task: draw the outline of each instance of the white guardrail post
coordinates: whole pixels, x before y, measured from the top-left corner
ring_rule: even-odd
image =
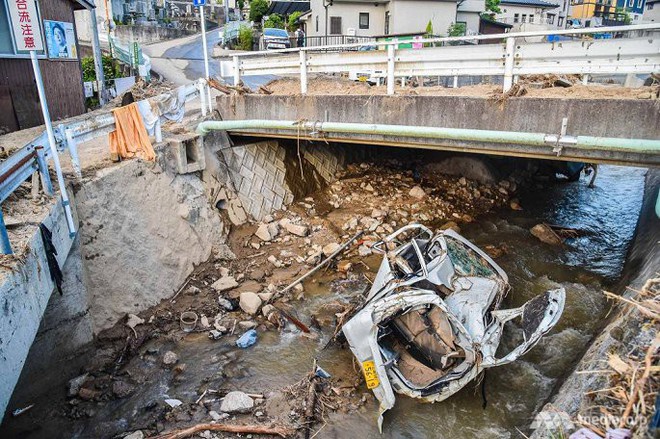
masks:
[[[238,86],[238,85],[240,81],[240,61],[238,56],[233,56],[234,74],[234,86]]]
[[[387,95],[394,95],[395,77],[394,73],[395,67],[395,45],[390,43],[387,47]]]
[[[307,76],[307,56],[306,51],[301,49],[299,53],[300,59],[300,85],[302,94],[306,94],[307,92],[308,79]]]
[[[511,37],[506,38],[504,66],[503,92],[508,92],[511,88],[513,84],[513,72],[515,52],[515,38]]]

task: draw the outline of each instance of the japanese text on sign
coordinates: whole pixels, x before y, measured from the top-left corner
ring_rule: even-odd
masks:
[[[16,45],[18,51],[43,51],[43,39],[35,0],[8,0],[9,11],[11,20],[12,29]]]

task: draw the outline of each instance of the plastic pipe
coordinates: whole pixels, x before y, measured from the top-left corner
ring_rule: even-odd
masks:
[[[253,129],[267,129],[290,130],[298,132],[320,132],[335,133],[400,136],[509,144],[544,146],[552,146],[557,145],[582,149],[633,152],[660,153],[660,140],[615,138],[584,136],[559,136],[553,134],[450,128],[417,126],[370,124],[326,122],[305,122],[278,120],[238,120],[234,121],[206,121],[199,124],[196,131],[202,136],[214,130],[227,131]]]

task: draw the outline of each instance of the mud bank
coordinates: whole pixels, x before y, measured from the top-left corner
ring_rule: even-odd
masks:
[[[654,394],[642,406],[642,411],[636,410],[622,420],[622,409],[627,400],[624,394],[619,396],[618,407],[607,409],[608,403],[601,398],[608,395],[602,391],[611,388],[618,371],[610,365],[612,356],[617,356],[627,361],[643,359],[649,346],[658,332],[657,322],[651,324],[639,308],[614,300],[615,305],[608,317],[606,326],[594,339],[584,355],[534,421],[532,427],[536,430],[532,436],[539,439],[569,432],[584,426],[594,431],[601,432],[620,427],[634,429],[636,437],[643,437],[655,412]],[[623,299],[644,299],[640,292],[649,279],[657,278],[660,265],[660,221],[655,211],[660,183],[660,171],[651,168],[647,173],[643,203],[635,237],[629,251],[621,282]],[[645,293],[652,294],[653,290]]]

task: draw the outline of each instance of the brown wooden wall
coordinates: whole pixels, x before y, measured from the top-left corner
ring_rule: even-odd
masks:
[[[0,131],[12,131],[36,126],[43,123],[36,85],[30,59],[22,59],[0,58]],[[82,72],[80,60],[50,60],[44,59],[39,61],[44,83],[51,117],[53,121],[85,113],[85,106],[82,79]],[[79,4],[71,0],[39,0],[39,6],[43,20],[54,20],[74,23],[75,30],[74,7],[79,9]]]

